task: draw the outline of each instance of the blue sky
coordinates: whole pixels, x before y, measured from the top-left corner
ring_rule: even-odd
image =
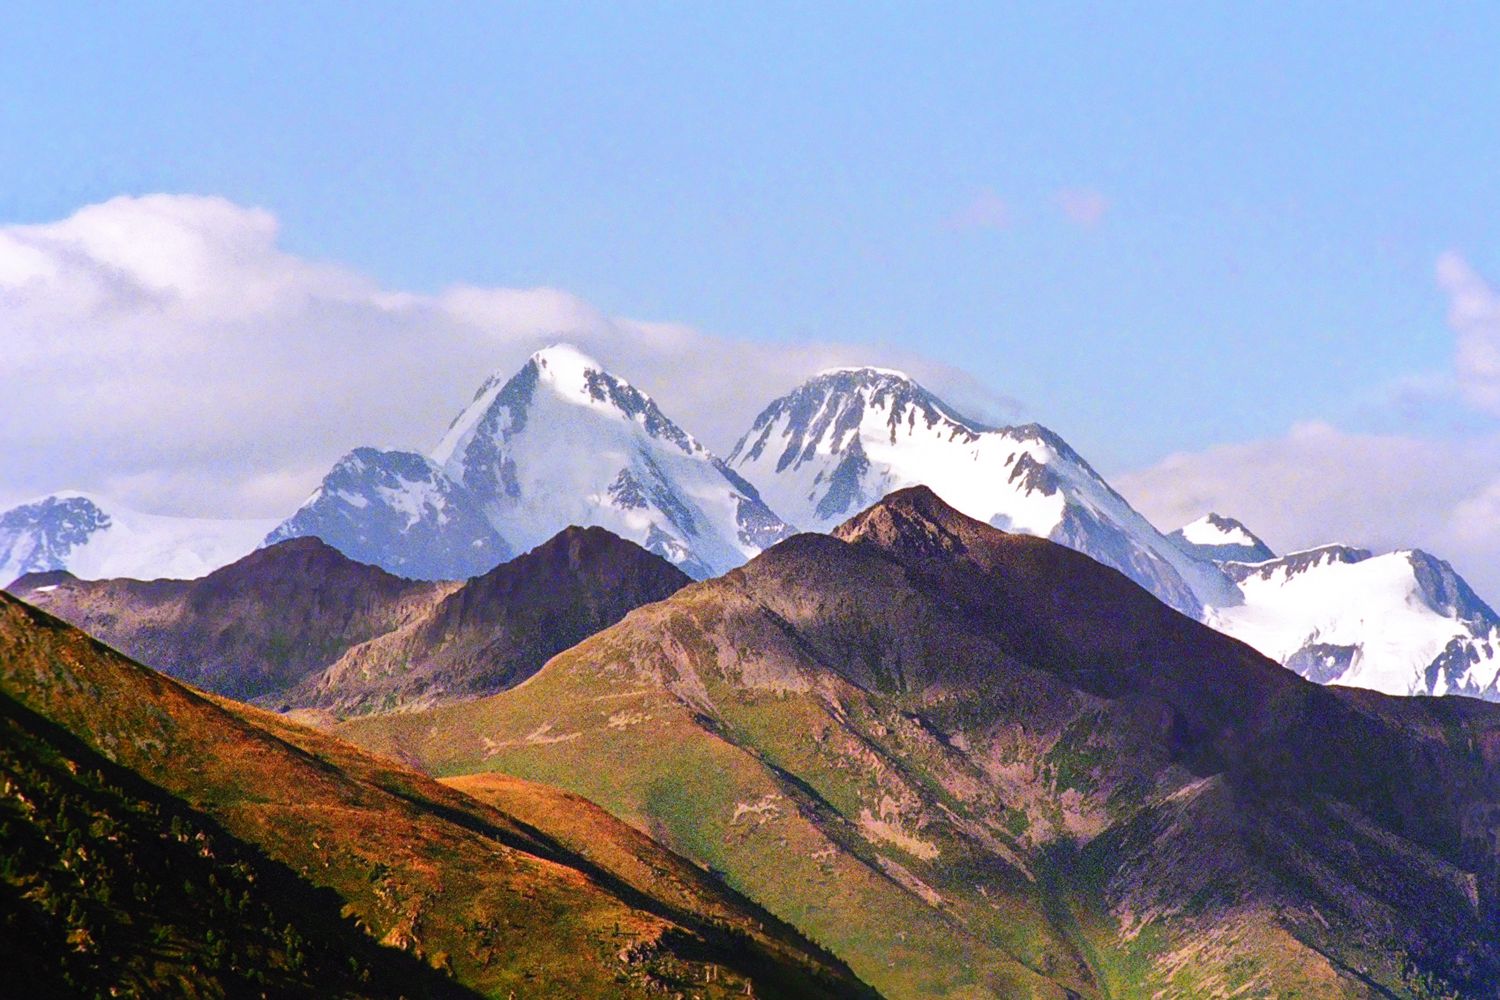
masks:
[[[669,4],[405,5],[159,5],[0,10],[0,241],[122,195],[205,195],[268,211],[278,228],[262,242],[262,217],[193,204],[227,227],[213,271],[255,254],[260,273],[324,260],[387,291],[434,297],[455,286],[560,289],[606,316],[668,321],[786,354],[787,383],[802,377],[812,344],[868,345],[872,360],[914,354],[962,370],[1021,408],[989,415],[1040,420],[1057,429],[1150,515],[1169,522],[1211,504],[1255,513],[1272,543],[1300,544],[1332,538],[1471,546],[1500,556],[1500,527],[1481,546],[1472,526],[1500,509],[1500,366],[1500,246],[1500,75],[1494,64],[1500,9],[1492,5],[1041,5]],[[9,493],[77,484],[42,481],[120,451],[88,430],[47,438],[19,419],[0,431],[17,473]],[[315,483],[333,443],[295,463],[261,441],[192,440],[173,454],[235,455],[283,485],[260,495],[262,515]],[[37,382],[47,340],[107,341],[85,320],[65,327],[24,320],[14,377]],[[173,342],[139,315],[110,335],[115,343],[170,351],[220,334],[199,312],[193,338]],[[269,356],[323,335],[316,309],[309,326],[255,331]],[[138,499],[160,485],[143,452],[110,483]],[[355,444],[377,410],[344,402],[329,437]],[[1399,478],[1442,479],[1451,465],[1465,470],[1441,498],[1395,489]],[[397,334],[349,332],[328,340],[327,356],[359,365],[349,345]],[[437,350],[410,333],[397,355],[425,363]],[[75,385],[28,396],[29,405],[60,409]],[[120,220],[97,215],[62,232],[113,233]],[[296,415],[312,404],[262,397],[245,404]],[[430,390],[445,413],[467,371]],[[1418,504],[1438,510],[1445,526],[1395,517]],[[135,438],[162,431],[156,414],[127,428]],[[1333,485],[1311,481],[1294,463],[1315,463]],[[148,259],[158,247],[129,234],[120,238]],[[1291,493],[1263,503],[1267,475]],[[54,318],[60,305],[34,297],[27,304]],[[201,421],[182,392],[180,423]]]
[[[197,4],[0,14],[0,219],[43,222],[120,193],[211,193],[276,212],[287,249],[350,264],[394,287],[428,291],[456,282],[565,288],[615,314],[678,320],[741,338],[899,342],[964,368],[1064,432],[1106,468],[1143,463],[1170,451],[1271,433],[1309,416],[1379,424],[1389,382],[1447,368],[1453,344],[1432,264],[1442,250],[1458,247],[1482,273],[1500,270],[1493,220],[1500,216],[1500,76],[1494,68],[1495,8],[1353,5],[1267,14],[1244,6],[1012,9],[836,5],[568,5],[372,8],[319,4],[207,12]],[[1108,207],[1092,227],[1069,221],[1057,204],[1061,190],[1096,192]],[[961,224],[976,198],[1005,203],[1003,226]]]

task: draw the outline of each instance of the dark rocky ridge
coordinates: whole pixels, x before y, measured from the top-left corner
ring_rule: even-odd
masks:
[[[348,648],[415,620],[457,585],[407,580],[352,560],[316,537],[292,539],[257,551],[198,580],[137,581],[126,579],[86,581],[63,575],[24,576],[9,588],[10,592],[66,620],[138,660],[203,689],[245,700],[278,694],[333,662]]]
[[[285,695],[286,704],[352,713],[491,694],[524,681],[552,656],[616,622],[636,607],[667,597],[692,581],[682,571],[655,555],[598,527],[570,527],[539,547],[467,582],[406,628],[396,630],[352,648],[329,667]]]
[[[522,681],[556,653],[617,621],[636,606],[666,597],[690,581],[668,562],[600,528],[569,528],[532,551],[463,583],[406,580],[350,559],[317,538],[299,538],[273,545],[196,581],[78,580],[64,573],[32,575],[16,582],[11,591],[148,664],[210,691],[279,708],[317,708],[345,712],[383,710],[493,693]]]

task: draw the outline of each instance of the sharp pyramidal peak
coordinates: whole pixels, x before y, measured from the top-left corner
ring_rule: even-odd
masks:
[[[897,490],[916,485],[930,486],[962,512],[1003,530],[1045,537],[1066,544],[1122,571],[1174,607],[1197,616],[1204,606],[1232,602],[1235,588],[1212,563],[1185,552],[1163,536],[1110,487],[1061,437],[1037,423],[996,429],[968,419],[904,373],[877,368],[849,368],[824,372],[766,406],[730,454],[728,465],[759,487],[770,505],[803,529],[828,531],[853,514]]]
[[[299,511],[270,537],[317,534],[353,555],[406,575],[432,579],[469,577],[486,571],[510,554],[531,549],[570,524],[599,526],[637,543],[699,579],[725,572],[792,531],[761,499],[756,490],[663,413],[651,397],[570,345],[557,345],[537,352],[515,374],[490,376],[454,421],[430,456],[359,448],[341,461]]]

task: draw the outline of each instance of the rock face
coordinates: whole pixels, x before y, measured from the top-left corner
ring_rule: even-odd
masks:
[[[146,579],[198,577],[248,553],[274,522],[257,520],[223,520],[147,515],[95,495],[65,491],[0,512],[0,586],[28,573],[65,570],[81,577],[129,576]]]
[[[43,612],[0,593],[0,811],[6,832],[1,945],[8,995],[504,997],[524,986],[530,996],[647,999],[687,983],[699,997],[862,998],[872,994],[838,962],[704,872],[576,797],[519,781],[471,784],[475,797],[262,711],[207,697],[127,659]]]
[[[1129,995],[1490,996],[1500,978],[1500,709],[1470,699],[1406,700],[1308,683],[1248,647],[1168,608],[1123,575],[1057,543],[999,531],[950,508],[925,488],[895,492],[828,535],[796,535],[725,577],[687,587],[557,656],[526,684],[489,698],[414,714],[353,719],[339,731],[374,749],[405,754],[436,774],[494,770],[558,783],[630,819],[826,944],[887,997],[1101,997]]]
[[[427,580],[463,579],[483,573],[513,555],[509,546],[490,524],[472,495],[427,458],[417,453],[358,448],[341,459],[297,512],[265,537],[266,546],[297,537],[315,537],[327,542],[354,560],[376,566],[403,577]]]
[[[638,606],[667,597],[690,581],[668,562],[599,528],[569,528],[534,550],[464,583],[406,580],[352,560],[317,538],[298,538],[265,548],[198,581],[78,580],[62,572],[23,577],[11,589],[14,594],[78,626],[141,661],[207,690],[280,708],[314,708],[346,713],[404,709],[493,693],[525,680],[553,655],[612,624]]]
[[[918,484],[930,487],[960,511],[1001,529],[1053,539],[1118,569],[1179,610],[1197,616],[1205,605],[1232,602],[1234,590],[1211,563],[1189,554],[1167,540],[1112,489],[1061,438],[1037,424],[993,429],[965,418],[901,372],[856,367],[825,372],[767,406],[728,457],[729,466],[759,487],[768,503],[804,530],[825,531],[895,490]]]

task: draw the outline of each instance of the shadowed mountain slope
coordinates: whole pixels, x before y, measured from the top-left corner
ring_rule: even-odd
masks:
[[[353,647],[329,667],[284,695],[286,704],[324,708],[344,714],[425,704],[497,692],[526,679],[552,656],[617,621],[637,606],[665,598],[689,583],[691,579],[667,561],[603,529],[570,527],[535,549],[463,584],[410,624]]]
[[[827,536],[797,535],[725,577],[688,587],[556,657],[526,684],[490,698],[413,715],[355,720],[342,733],[448,776],[495,770],[551,782],[586,796],[698,862],[844,958],[861,977],[892,997],[1493,996],[1500,977],[1495,849],[1500,822],[1500,711],[1470,700],[1396,700],[1309,684],[1239,643],[1172,611],[1119,573],[1047,540],[1006,534],[955,512],[925,488],[899,491]]]
[[[218,693],[281,708],[315,708],[351,713],[424,705],[498,691],[524,679],[555,654],[618,620],[634,607],[668,596],[690,580],[665,560],[600,528],[569,528],[530,552],[464,583],[410,581],[353,561],[316,538],[298,538],[265,548],[199,581],[77,580],[62,573],[24,576],[11,591],[155,668]]]
[[[276,694],[328,666],[353,645],[418,620],[459,584],[410,581],[352,560],[317,538],[299,538],[261,549],[200,579],[148,581],[121,579],[86,581],[58,573],[24,576],[9,588],[10,592],[79,627],[141,662],[207,690],[244,700]]]
[[[811,997],[869,995],[857,981],[783,925],[585,803],[521,784],[507,793],[531,804],[526,821],[321,734],[248,707],[207,697],[126,659],[62,622],[0,594],[0,693],[9,707],[5,748],[7,830],[23,830],[21,863],[12,855],[0,875],[5,896],[31,911],[7,918],[44,936],[58,932],[57,920],[35,913],[61,907],[67,931],[87,929],[101,966],[139,965],[126,924],[155,917],[174,897],[153,900],[150,880],[129,888],[136,898],[86,899],[110,883],[94,869],[131,858],[140,880],[161,874],[170,861],[183,898],[204,889],[223,898],[190,904],[165,918],[166,933],[152,944],[166,961],[164,976],[229,938],[225,952],[191,972],[207,995],[241,992],[232,973],[263,954],[274,982],[290,981],[289,993],[362,994],[369,975],[372,993],[473,990],[496,997],[697,995]],[[44,948],[22,967],[50,986],[57,954]],[[351,949],[325,984],[310,980],[341,944]],[[199,915],[209,919],[200,942],[183,941],[184,928]],[[60,805],[58,822],[36,814],[43,801]],[[287,919],[268,940],[260,921]],[[387,948],[356,947],[361,931]],[[59,870],[89,872],[88,881],[70,882]],[[584,840],[599,847],[587,856],[569,844]],[[184,861],[183,842],[198,852]]]
[[[37,998],[122,995],[357,997],[475,996],[440,972],[398,949],[382,947],[341,913],[342,901],[228,832],[211,817],[113,762],[4,694],[0,694],[0,830],[0,960],[6,969],[7,995]]]

